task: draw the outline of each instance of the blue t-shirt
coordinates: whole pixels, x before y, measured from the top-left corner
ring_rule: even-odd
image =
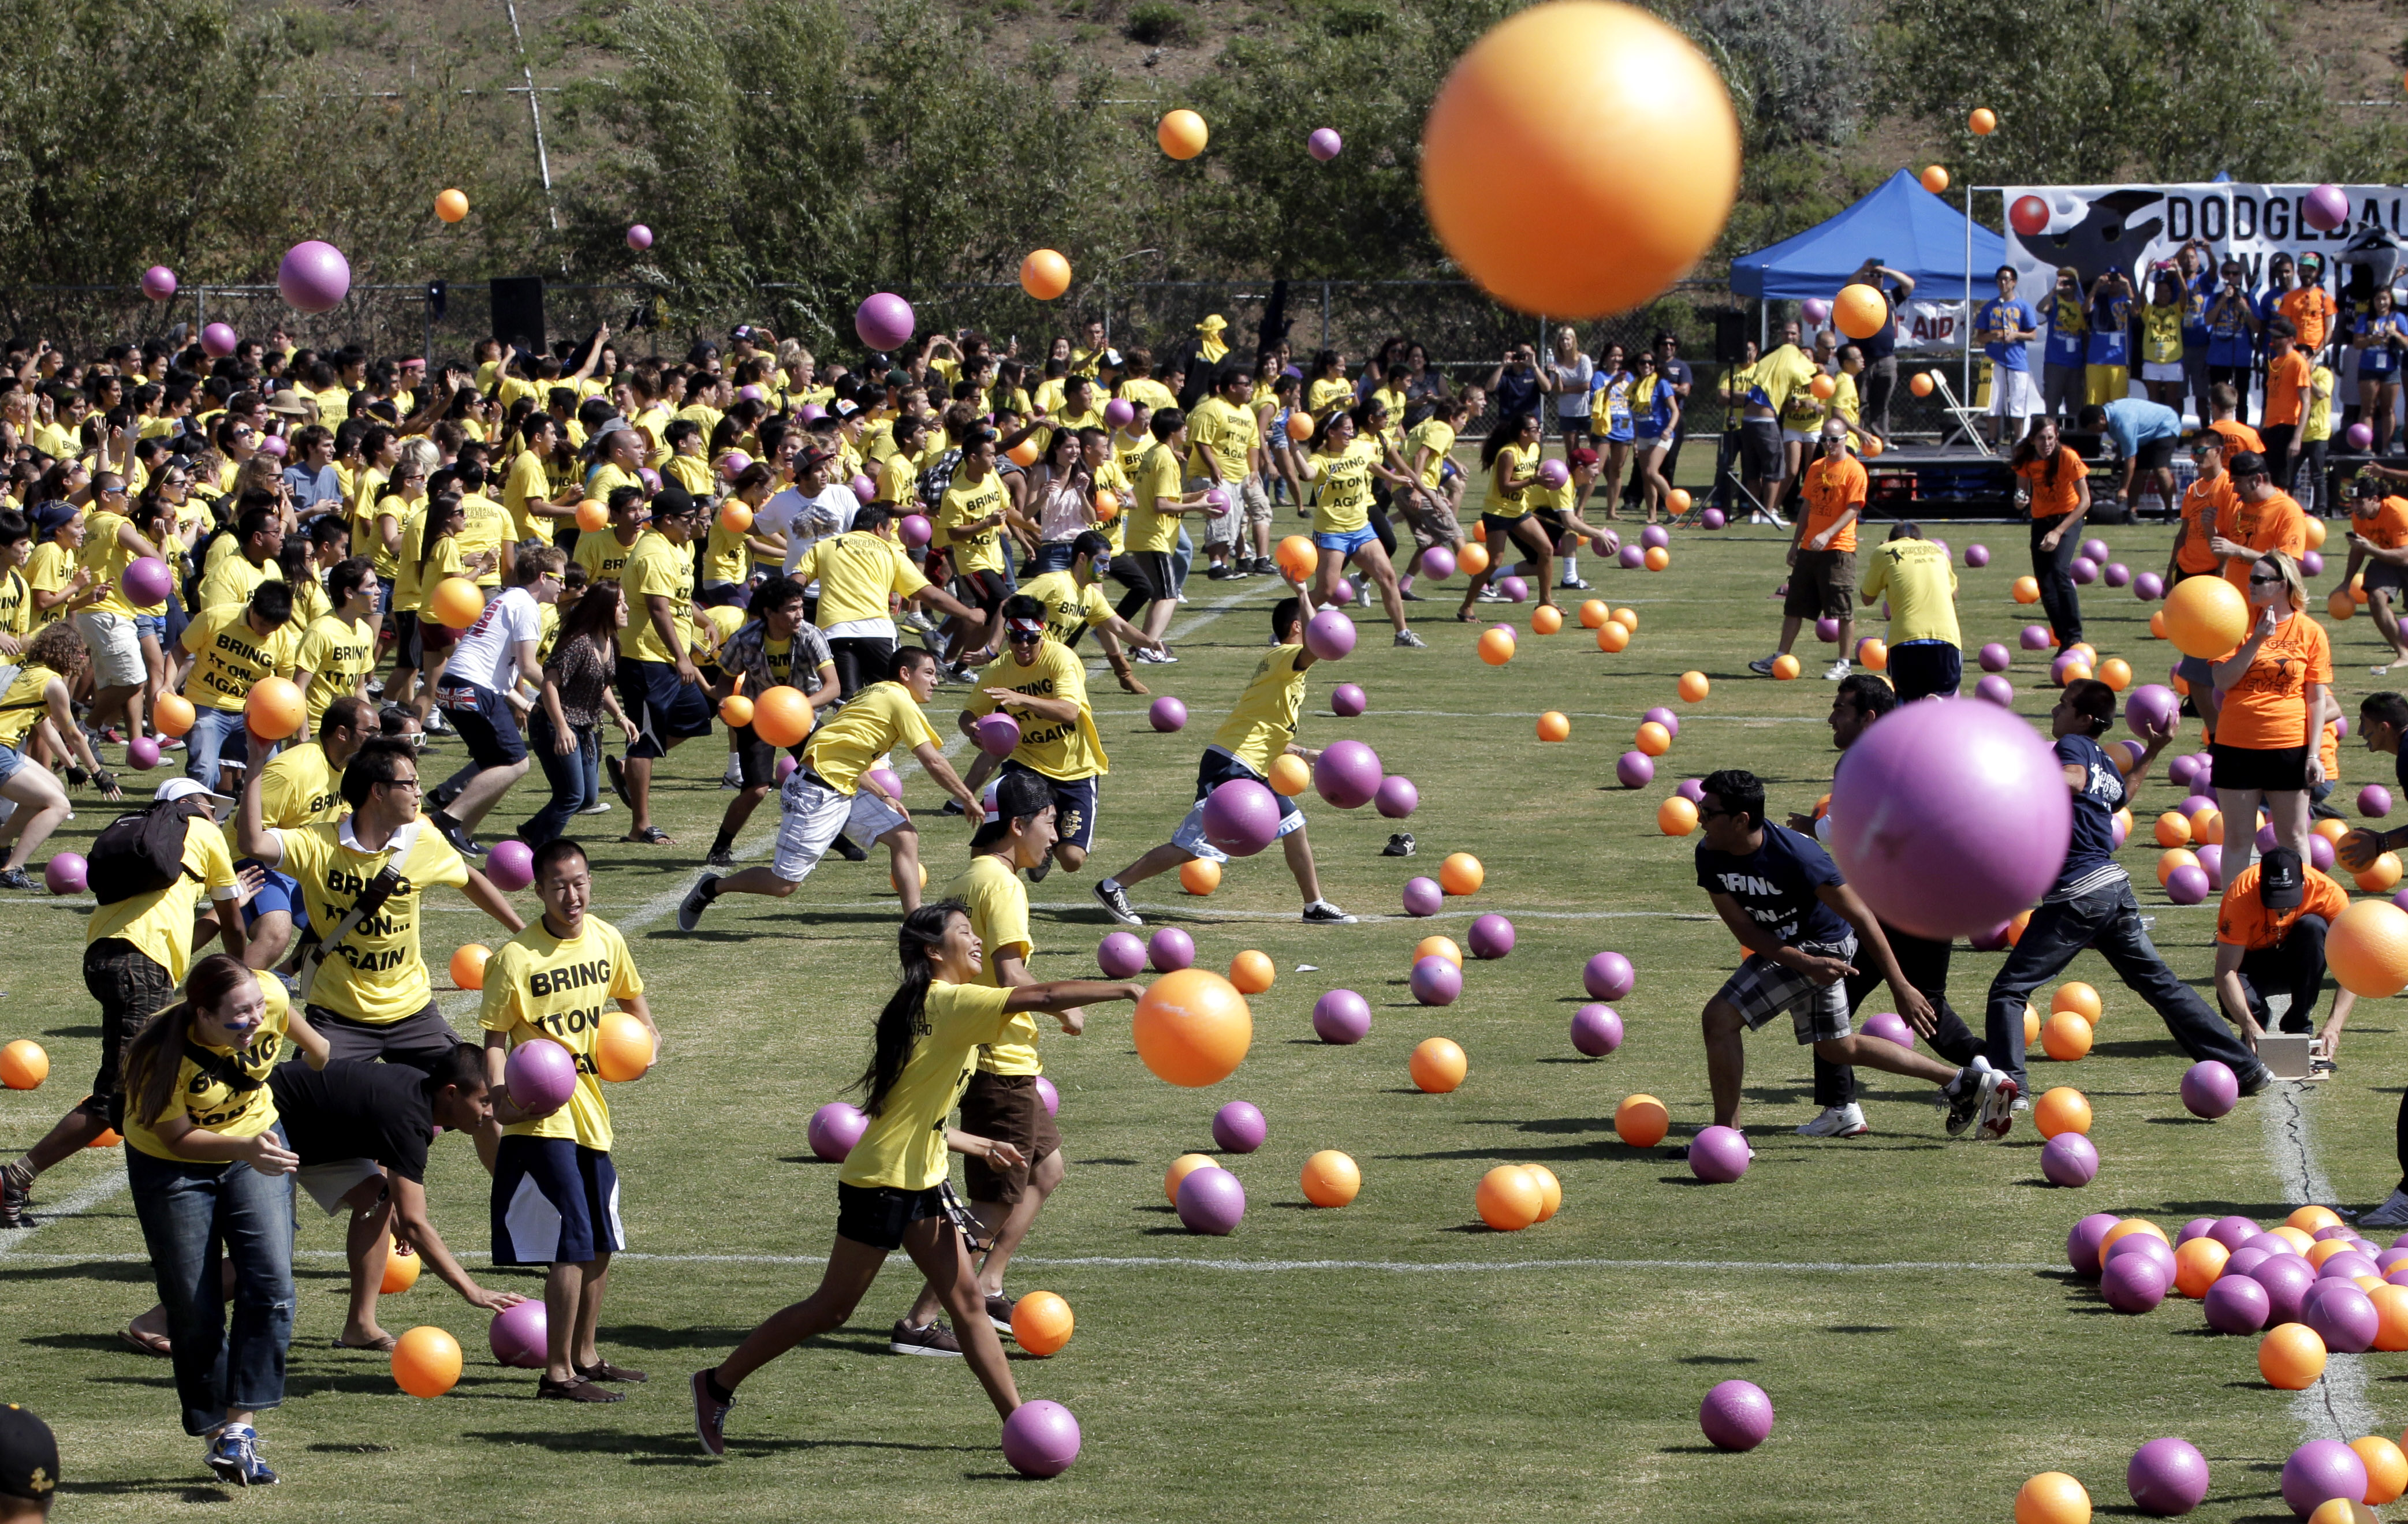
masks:
[[[2370,341],[2366,348],[2358,350],[2358,374],[2363,377],[2388,379],[2400,370],[2400,358],[2384,340],[2389,335],[2408,339],[2408,324],[2397,311],[2380,316],[2371,313],[2361,315],[2355,326],[2357,332],[2368,335]]]
[[[1752,854],[1742,856],[1715,851],[1701,844],[1695,849],[1698,886],[1712,893],[1727,893],[1737,900],[1753,921],[1785,945],[1840,943],[1854,933],[1850,924],[1818,897],[1817,888],[1845,882],[1832,859],[1814,839],[1767,820],[1762,827],[1763,844]]]
[[[2090,365],[2114,366],[2128,365],[2130,340],[2129,326],[2130,300],[2117,294],[2092,303],[2089,318],[2089,332],[2085,362]]]
[[[2180,438],[2182,416],[2170,406],[2139,398],[2121,398],[2104,405],[2108,434],[2115,439],[2124,459],[2137,454],[2140,445],[2160,438]]]
[[[2086,892],[2127,876],[2114,856],[2113,817],[2128,801],[2128,790],[2123,774],[2094,737],[2071,735],[2056,740],[2054,752],[2062,764],[2086,768],[2089,781],[2073,795],[2072,825],[2066,856],[2057,882],[2046,897],[2060,898]]]
[[[1895,292],[1886,280],[1877,278],[1870,284],[1883,297],[1885,304],[1885,318],[1880,327],[1869,337],[1855,341],[1862,357],[1870,363],[1890,357],[1896,349]]]
[[[2044,349],[2044,363],[2078,368],[2084,364],[2086,349],[2087,320],[2083,305],[2078,299],[2062,297],[2053,293],[2041,307],[2047,325]]]
[[[1644,403],[1646,412],[1635,420],[1635,433],[1641,439],[1655,439],[1663,435],[1670,423],[1673,405],[1676,400],[1672,381],[1660,376],[1652,378]]]
[[[2205,345],[2211,336],[2204,319],[2206,308],[2217,292],[2219,283],[2214,269],[2203,267],[2184,282],[2189,301],[2183,327],[2183,340],[2186,349],[2196,349]]]
[[[1498,416],[1507,417],[1537,412],[1541,400],[1540,380],[1536,370],[1513,365],[1502,367],[1493,394]]]
[[[2031,308],[2019,299],[1998,299],[1983,306],[1976,317],[1976,329],[1988,331],[2010,330],[2017,332],[2029,331],[2037,326],[2037,320]],[[2028,371],[2028,365],[2027,343],[2021,340],[1990,341],[1985,345],[1985,354],[1997,365],[2009,370]]]
[[[2257,300],[2243,292],[2239,302],[2229,308],[2207,315],[2207,364],[2228,367],[2247,367],[2255,363],[2255,335],[2243,318],[2243,306],[2254,313],[2258,306]]]

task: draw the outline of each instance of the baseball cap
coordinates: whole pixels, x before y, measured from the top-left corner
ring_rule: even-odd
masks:
[[[231,796],[210,790],[198,781],[184,777],[168,779],[155,790],[152,797],[154,802],[166,803],[195,796],[229,803],[235,802]]]
[[[1573,464],[1580,466],[1593,466],[1598,463],[1598,455],[1594,449],[1584,447],[1578,447],[1570,451],[1570,457]]]
[[[2266,474],[2268,467],[2264,456],[2256,452],[2244,450],[2229,458],[2227,463],[2229,469],[2236,477]]]
[[[831,463],[838,458],[836,452],[820,448],[807,448],[798,456],[796,462],[796,471],[806,471]]]
[[[35,516],[34,524],[37,535],[46,539],[76,520],[79,513],[72,506],[63,503],[52,503],[40,508]]]
[[[0,1403],[0,1495],[44,1504],[50,1501],[59,1483],[59,1452],[55,1436],[46,1423],[22,1406]]]
[[[2297,908],[2303,904],[2304,892],[2301,861],[2299,854],[2290,848],[2278,847],[2264,853],[2259,863],[2260,875],[2258,888],[2261,904],[2269,910],[2282,910]]]
[[[1045,621],[1040,618],[1016,618],[1006,620],[1007,631],[1013,634],[1042,637],[1046,631]]]

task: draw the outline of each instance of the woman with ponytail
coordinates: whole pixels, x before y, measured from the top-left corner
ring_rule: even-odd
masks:
[[[902,981],[877,1020],[872,1058],[857,1084],[870,1123],[839,1171],[837,1237],[818,1291],[762,1322],[721,1365],[695,1372],[691,1381],[698,1436],[709,1454],[724,1455],[723,1426],[737,1386],[755,1370],[810,1338],[843,1326],[893,1250],[904,1248],[954,1317],[964,1353],[999,1414],[1007,1418],[1022,1404],[969,1260],[969,1247],[948,1210],[946,1149],[975,1155],[1007,1170],[1025,1163],[1014,1147],[945,1127],[981,1045],[1010,1040],[1016,1016],[1139,999],[1143,988],[1132,982],[1072,980],[1003,988],[976,985],[985,957],[964,903],[948,899],[911,911],[898,931]]]
[[[167,1320],[178,1392],[186,1431],[206,1440],[205,1462],[222,1480],[247,1487],[279,1480],[257,1454],[256,1412],[281,1404],[294,1304],[291,1184],[297,1159],[286,1147],[267,1077],[290,1041],[318,1069],[327,1062],[327,1044],[291,1005],[283,985],[223,953],[194,965],[181,1001],[152,1017],[130,1043],[125,1057],[124,1128],[129,1182]],[[220,1261],[231,1271],[232,1322],[228,1328]]]

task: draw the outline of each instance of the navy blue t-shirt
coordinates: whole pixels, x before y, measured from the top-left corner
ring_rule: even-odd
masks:
[[[1715,851],[1701,844],[1695,849],[1698,886],[1712,893],[1725,893],[1736,898],[1753,920],[1785,945],[1838,943],[1854,934],[1850,924],[1819,898],[1817,888],[1845,882],[1831,857],[1812,838],[1767,820],[1763,827],[1763,843],[1755,853],[1744,856]]]
[[[2128,801],[2128,789],[2122,773],[2094,737],[2071,734],[2055,741],[2056,757],[2063,764],[2086,768],[2089,781],[2073,795],[2072,825],[2067,853],[2051,897],[2082,891],[2125,876],[2114,856],[2113,817]]]

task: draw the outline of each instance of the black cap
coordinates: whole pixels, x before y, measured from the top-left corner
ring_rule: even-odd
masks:
[[[2304,889],[2301,860],[2297,851],[2278,847],[2264,853],[2259,865],[2260,875],[2258,888],[2261,904],[2269,910],[2295,909],[2303,904]]]
[[[2268,468],[2265,457],[2259,453],[2244,450],[2231,457],[2227,463],[2228,468],[2234,477],[2244,477],[2267,474]]]
[[[652,511],[655,518],[681,518],[693,513],[697,506],[694,498],[683,487],[672,482],[664,485],[654,495],[652,501]]]
[[[50,1427],[31,1412],[15,1404],[0,1404],[0,1495],[46,1504],[54,1493],[59,1482],[59,1449]]]

